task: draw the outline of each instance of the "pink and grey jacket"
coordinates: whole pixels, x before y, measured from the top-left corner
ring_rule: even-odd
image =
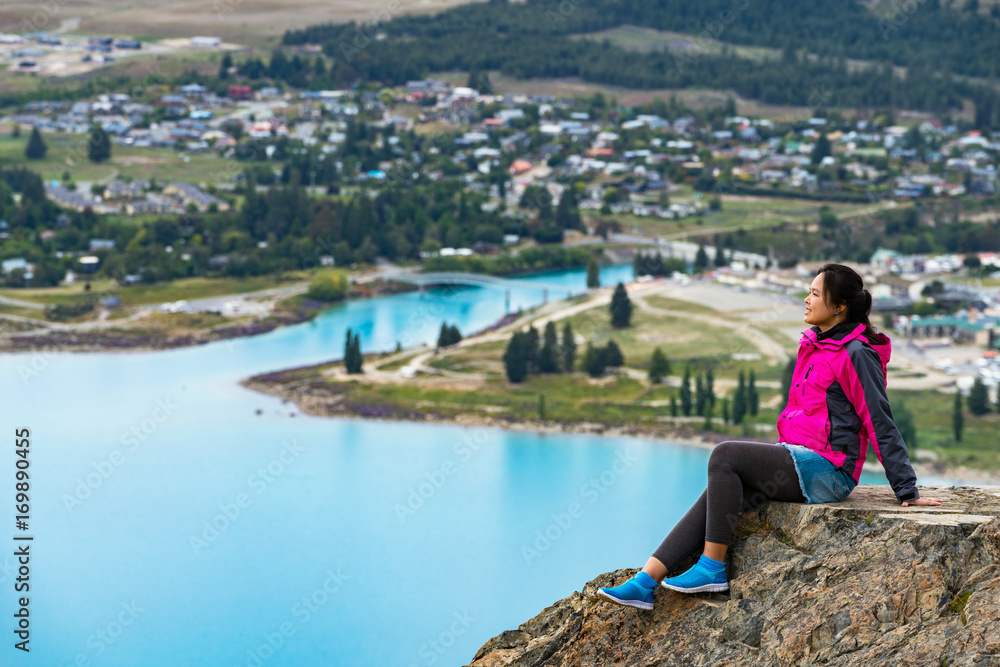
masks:
[[[801,445],[815,451],[852,476],[855,481],[859,480],[870,442],[885,471],[893,491],[900,502],[919,498],[915,474],[910,463],[905,443],[893,420],[886,392],[886,369],[891,353],[891,340],[882,333],[866,335],[864,323],[842,323],[822,332],[815,326],[803,333],[786,408],[779,417],[777,427],[782,442]]]

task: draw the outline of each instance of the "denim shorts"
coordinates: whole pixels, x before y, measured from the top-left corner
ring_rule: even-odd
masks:
[[[790,453],[798,476],[802,492],[808,503],[826,503],[843,501],[853,490],[857,484],[850,474],[836,467],[822,455],[804,446],[786,443],[778,443]]]

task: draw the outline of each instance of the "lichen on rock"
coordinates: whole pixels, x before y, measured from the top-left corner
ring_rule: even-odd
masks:
[[[941,507],[900,507],[888,486],[861,485],[843,503],[814,505],[771,502],[739,519],[727,560],[731,589],[728,594],[684,594],[658,588],[653,611],[622,607],[594,596],[599,587],[619,585],[638,570],[623,569],[601,575],[520,626],[491,639],[478,651],[469,667],[589,665],[653,665],[693,667],[703,665],[832,665],[979,666],[1000,665],[1000,487],[921,487],[921,495],[943,498]]]

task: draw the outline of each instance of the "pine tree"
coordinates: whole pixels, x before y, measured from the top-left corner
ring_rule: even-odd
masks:
[[[953,408],[952,422],[954,437],[956,442],[961,442],[964,423],[964,419],[961,390],[956,385],[956,393]]]
[[[600,287],[600,280],[598,264],[595,257],[592,255],[588,261],[586,282],[588,289],[596,288]]]
[[[670,369],[669,362],[659,347],[653,350],[649,368],[649,378],[650,382],[657,384],[661,383],[666,376],[670,374]]]
[[[723,423],[728,424],[730,422],[729,405],[729,401],[727,397],[722,400],[722,415]]]
[[[344,349],[343,362],[347,373],[351,373],[353,366],[353,338],[352,329],[348,327],[346,334]]]
[[[821,133],[813,147],[813,150],[811,156],[811,163],[815,165],[820,163],[822,159],[830,155],[832,151],[830,142],[826,135]]]
[[[555,224],[562,229],[578,229],[582,227],[581,218],[577,206],[575,188],[573,184],[567,185],[562,194],[555,215]]]
[[[606,347],[602,347],[596,348],[588,342],[583,359],[583,364],[586,371],[590,376],[595,378],[600,377],[604,374],[606,367]]]
[[[714,408],[716,397],[714,390],[714,370],[710,367],[706,369],[705,381],[706,401]]]
[[[751,416],[757,416],[759,409],[759,397],[755,385],[755,371],[750,368],[749,375],[749,379],[746,394],[747,410]]]
[[[359,332],[355,332],[354,337],[354,345],[355,373],[363,373],[363,356],[360,345],[360,336]]]
[[[47,146],[37,127],[33,127],[32,131],[25,149],[25,155],[27,159],[34,160],[39,160],[44,159],[47,153]]]
[[[712,416],[713,418],[713,408],[711,404],[706,404],[704,410],[704,417],[703,430],[710,431],[713,427]]]
[[[636,277],[639,277],[648,274],[648,270],[646,265],[647,261],[646,256],[641,251],[637,251],[633,258],[633,272]]]
[[[988,391],[985,385],[979,377],[976,377],[969,393],[968,404],[969,411],[973,414],[978,416],[985,414],[989,411],[988,400]]]
[[[681,410],[684,416],[690,416],[692,408],[691,381],[690,367],[686,365],[685,371],[680,390],[680,394]]]
[[[628,296],[623,283],[619,282],[616,286],[609,308],[611,315],[611,323],[614,328],[624,328],[629,326],[632,313],[632,304]]]
[[[696,274],[704,271],[708,267],[709,261],[707,254],[703,245],[699,244],[694,263],[694,270]]]
[[[540,351],[538,362],[539,372],[544,373],[557,373],[560,369],[558,343],[558,336],[554,322],[550,321],[545,326],[543,337],[543,345]]]
[[[345,340],[344,363],[345,369],[348,374],[358,374],[363,372],[362,368],[363,364],[363,356],[360,349],[360,333],[353,333],[349,327]]]
[[[449,345],[449,330],[447,324],[444,322],[442,322],[439,333],[439,336],[437,342],[437,347],[440,348]]]
[[[527,353],[526,334],[522,332],[515,332],[510,339],[504,353],[503,359],[506,374],[510,382],[515,383],[520,383],[525,379],[528,373]]]
[[[733,399],[732,412],[733,424],[739,424],[742,422],[747,411],[747,405],[745,379],[742,369],[739,374],[738,383]]]
[[[527,370],[529,374],[538,372],[538,361],[540,346],[540,334],[533,324],[530,325],[526,334],[526,340]]]
[[[678,406],[676,396],[672,394],[670,398],[670,412],[672,417],[678,417]]]
[[[459,343],[463,338],[456,324],[449,327],[449,344],[453,345]]]
[[[90,161],[97,163],[103,162],[111,158],[111,144],[110,139],[106,131],[99,126],[94,125],[91,130],[88,142],[88,157]]]
[[[705,415],[706,407],[707,402],[705,389],[702,375],[700,374],[696,377],[695,392],[695,413],[699,415]]]
[[[571,373],[574,371],[576,348],[575,336],[574,336],[571,325],[568,321],[564,326],[563,331],[561,345],[562,367],[564,372]]]
[[[614,340],[609,340],[605,348],[605,363],[607,367],[617,368],[624,365],[624,359],[623,354],[620,348]]]
[[[716,267],[722,267],[727,266],[728,263],[725,256],[724,248],[720,244],[716,246],[716,248],[714,263]]]
[[[232,57],[227,51],[223,57],[219,67],[218,78],[220,80],[227,80],[229,77],[229,70],[233,65]]]

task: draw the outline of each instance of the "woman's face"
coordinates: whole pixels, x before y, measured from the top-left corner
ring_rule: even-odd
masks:
[[[834,311],[840,311],[840,315],[843,315],[843,307],[835,308],[827,304],[824,286],[824,274],[820,273],[813,280],[810,286],[809,293],[805,299],[805,305],[804,322],[810,325],[818,326],[821,331],[825,331],[842,319]]]

